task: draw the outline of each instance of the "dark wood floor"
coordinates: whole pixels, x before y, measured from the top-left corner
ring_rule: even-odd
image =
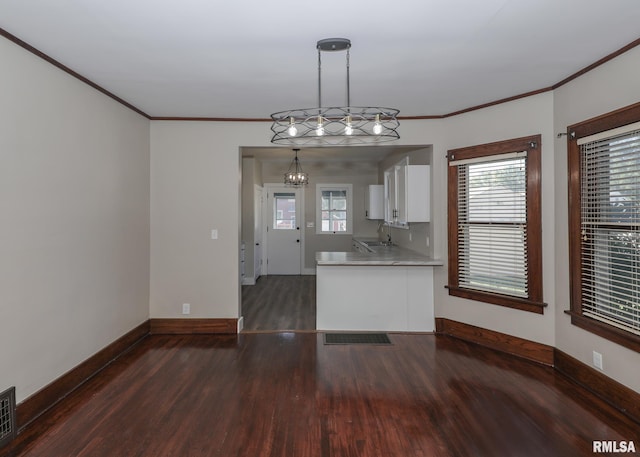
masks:
[[[497,456],[592,456],[592,440],[633,440],[640,445],[640,426],[551,369],[444,336],[391,334],[392,346],[342,345],[323,345],[322,334],[311,332],[288,332],[213,336],[149,336],[43,418],[53,424],[37,440],[14,455],[37,457],[83,456],[99,457],[172,456],[322,457]]]
[[[242,313],[244,320],[244,331],[299,330],[314,330],[316,323],[316,277],[308,275],[298,276],[269,275],[260,277],[254,286],[242,286]]]

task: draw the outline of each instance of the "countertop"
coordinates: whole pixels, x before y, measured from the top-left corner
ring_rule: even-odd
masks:
[[[438,259],[434,259],[413,251],[397,246],[371,246],[370,249],[374,252],[364,253],[352,251],[348,252],[316,252],[316,262],[318,266],[339,265],[385,266],[439,266],[443,265],[443,261]]]

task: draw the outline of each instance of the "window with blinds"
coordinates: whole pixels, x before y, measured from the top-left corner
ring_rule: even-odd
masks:
[[[528,298],[526,228],[526,152],[510,155],[507,159],[496,155],[478,163],[458,164],[458,216],[459,286]]]
[[[580,220],[581,252],[582,314],[640,336],[640,123],[582,138],[577,141],[580,157]]]
[[[541,135],[527,137],[452,150],[448,151],[448,210],[449,294],[461,297],[542,314],[544,306],[542,288],[541,179]]]

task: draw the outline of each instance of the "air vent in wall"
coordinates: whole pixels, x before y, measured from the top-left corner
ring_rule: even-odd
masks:
[[[0,394],[0,448],[7,444],[16,436],[15,403],[15,387],[12,387]]]

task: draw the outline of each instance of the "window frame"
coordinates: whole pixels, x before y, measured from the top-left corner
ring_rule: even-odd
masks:
[[[571,316],[571,324],[640,353],[640,336],[599,320],[583,315],[582,303],[581,202],[581,156],[578,140],[591,135],[610,130],[640,121],[640,102],[572,125],[567,128],[568,181],[569,243],[570,309],[564,312]]]
[[[529,297],[525,298],[459,286],[459,261],[458,250],[459,246],[458,227],[458,166],[448,166],[448,283],[447,287],[449,295],[535,313],[542,315],[547,304],[543,302],[542,258],[541,181],[541,134],[450,150],[447,154],[448,161],[473,159],[489,157],[521,151],[527,151],[526,171],[527,225],[527,280]]]
[[[316,234],[321,235],[353,235],[353,188],[352,184],[317,183],[316,186]],[[322,191],[345,191],[347,203],[346,212],[346,230],[341,232],[330,230],[326,231],[322,229]]]

